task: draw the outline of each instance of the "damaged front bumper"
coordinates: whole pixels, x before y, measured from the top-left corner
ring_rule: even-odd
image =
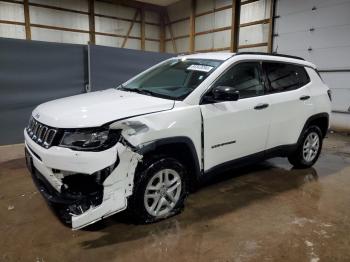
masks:
[[[136,152],[130,147],[119,142],[113,147],[100,153],[92,152],[79,152],[64,148],[54,147],[47,149],[41,147],[32,141],[25,132],[26,160],[34,182],[41,193],[47,201],[58,213],[63,221],[71,223],[72,229],[79,229],[123,210],[127,208],[127,199],[132,193],[135,169],[142,156]]]

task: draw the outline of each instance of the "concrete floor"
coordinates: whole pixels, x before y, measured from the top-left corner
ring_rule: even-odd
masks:
[[[23,158],[4,161],[0,165],[0,261],[236,261],[350,261],[350,136],[332,135],[326,139],[322,155],[315,167],[307,170],[293,170],[286,159],[276,159],[221,175],[217,181],[213,181],[190,196],[187,201],[185,211],[181,214],[168,220],[152,225],[138,226],[127,223],[127,219],[121,215],[116,215],[84,230],[74,231],[62,225],[50,210],[34,186],[26,169]]]

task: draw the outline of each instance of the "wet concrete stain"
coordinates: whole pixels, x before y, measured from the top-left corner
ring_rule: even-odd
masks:
[[[26,169],[24,159],[17,159],[0,164],[0,261],[166,261],[311,261],[350,261],[350,137],[334,135],[325,140],[323,153],[314,168],[299,170],[293,169],[286,159],[277,158],[248,167],[220,174],[209,181],[188,198],[184,212],[170,219],[151,225],[131,225],[126,214],[118,214],[82,230],[74,231],[62,225],[48,207],[34,186]]]

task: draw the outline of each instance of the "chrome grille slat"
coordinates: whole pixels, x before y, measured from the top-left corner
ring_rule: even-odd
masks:
[[[40,129],[42,125],[39,123],[37,123],[36,128],[35,126],[33,140],[37,140],[38,138],[38,134]]]
[[[43,137],[44,139],[45,133],[46,133],[48,128],[46,126],[42,125],[38,133],[38,143],[42,143],[43,141]]]
[[[56,128],[52,128],[41,123],[37,121],[32,117],[31,118],[28,125],[26,129],[28,135],[30,136],[33,141],[42,146],[46,148],[50,147],[54,139],[57,132]]]
[[[55,136],[57,132],[57,130],[53,129],[49,129],[47,132],[47,134],[44,141],[44,145],[45,147],[49,147],[52,143]]]
[[[39,123],[37,122],[36,121],[33,131],[33,135],[36,136],[36,133],[39,127]]]

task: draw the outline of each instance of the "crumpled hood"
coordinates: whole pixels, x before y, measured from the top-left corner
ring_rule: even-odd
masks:
[[[175,101],[171,100],[148,96],[132,92],[128,92],[112,89],[108,90],[93,92],[55,100],[41,104],[33,112],[33,117],[42,123],[52,127],[63,128],[75,128],[96,127],[112,121],[133,116],[172,109],[174,105]]]

